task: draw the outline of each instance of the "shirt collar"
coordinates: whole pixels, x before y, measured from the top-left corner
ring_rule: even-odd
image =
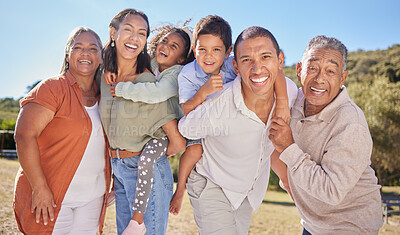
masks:
[[[78,83],[77,82],[76,78],[74,77],[70,71],[71,70],[67,70],[63,75],[60,76],[64,76],[68,83],[71,87],[76,86],[79,88],[80,88]],[[97,81],[96,83],[96,79],[94,79],[93,84],[94,89],[97,90],[98,86]],[[102,73],[99,79],[104,79],[103,76],[103,74]]]
[[[263,123],[258,116],[245,105],[243,96],[242,92],[241,81],[241,77],[239,74],[233,81],[232,87],[233,95],[233,101],[238,111],[242,113],[243,115],[247,116],[252,119],[257,121]],[[270,113],[272,113],[275,108],[275,101],[274,103]],[[267,126],[269,126],[270,119],[272,115],[269,115],[269,120],[268,118]]]
[[[70,86],[74,86],[73,85],[77,84],[77,81],[75,77],[71,74],[70,70],[67,70],[65,74],[64,72],[64,76],[68,82]]]
[[[314,115],[307,117],[305,117],[304,110],[305,98],[304,94],[300,88],[298,94],[294,108],[295,112],[293,112],[293,117],[296,118],[314,120],[320,120],[324,122],[330,123],[334,115],[337,111],[342,105],[350,100],[350,98],[347,92],[346,86],[342,86],[342,87],[338,95],[320,112]]]
[[[197,61],[197,59],[195,59],[195,67],[196,77],[199,78],[208,78],[212,75],[204,72],[204,71],[200,66]],[[226,65],[227,67],[227,60],[229,59],[224,59],[224,61],[223,66],[222,64],[220,71],[220,75],[221,73],[224,79],[225,75],[225,74],[227,70]]]

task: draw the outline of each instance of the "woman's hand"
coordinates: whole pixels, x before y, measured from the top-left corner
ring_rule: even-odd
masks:
[[[39,223],[42,214],[44,226],[48,224],[49,217],[51,221],[54,221],[54,209],[56,205],[54,202],[53,195],[50,189],[47,185],[44,186],[38,189],[33,189],[32,194],[32,198],[31,213],[35,213],[36,223]]]
[[[105,71],[104,76],[105,83],[108,85],[111,85],[114,81],[115,83],[117,79],[117,75],[108,71]]]
[[[116,86],[118,83],[113,82],[112,84],[111,82],[110,88],[110,92],[113,97],[115,97],[115,90]]]

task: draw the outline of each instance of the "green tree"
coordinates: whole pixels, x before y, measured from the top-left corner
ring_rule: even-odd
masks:
[[[372,159],[372,165],[377,174],[380,184],[384,185],[391,184],[399,184],[400,172],[400,87],[400,83],[391,83],[386,76],[376,76],[373,82],[352,83],[348,88],[350,96],[364,112],[367,120],[374,143]]]

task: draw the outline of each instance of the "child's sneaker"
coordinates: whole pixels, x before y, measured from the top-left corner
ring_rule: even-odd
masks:
[[[144,223],[138,224],[138,222],[134,220],[131,220],[126,228],[123,232],[122,235],[144,235],[146,230],[145,227]]]

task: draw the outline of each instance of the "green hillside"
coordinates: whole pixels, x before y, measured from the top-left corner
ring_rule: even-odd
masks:
[[[349,53],[347,67],[349,74],[346,84],[351,97],[364,112],[367,119],[374,143],[372,165],[376,171],[381,185],[400,185],[400,96],[400,44],[396,44],[385,50],[367,51],[360,50]],[[8,98],[0,98],[0,129],[13,129],[19,108],[18,101]],[[284,73],[299,85],[296,74],[296,65],[284,67]]]

